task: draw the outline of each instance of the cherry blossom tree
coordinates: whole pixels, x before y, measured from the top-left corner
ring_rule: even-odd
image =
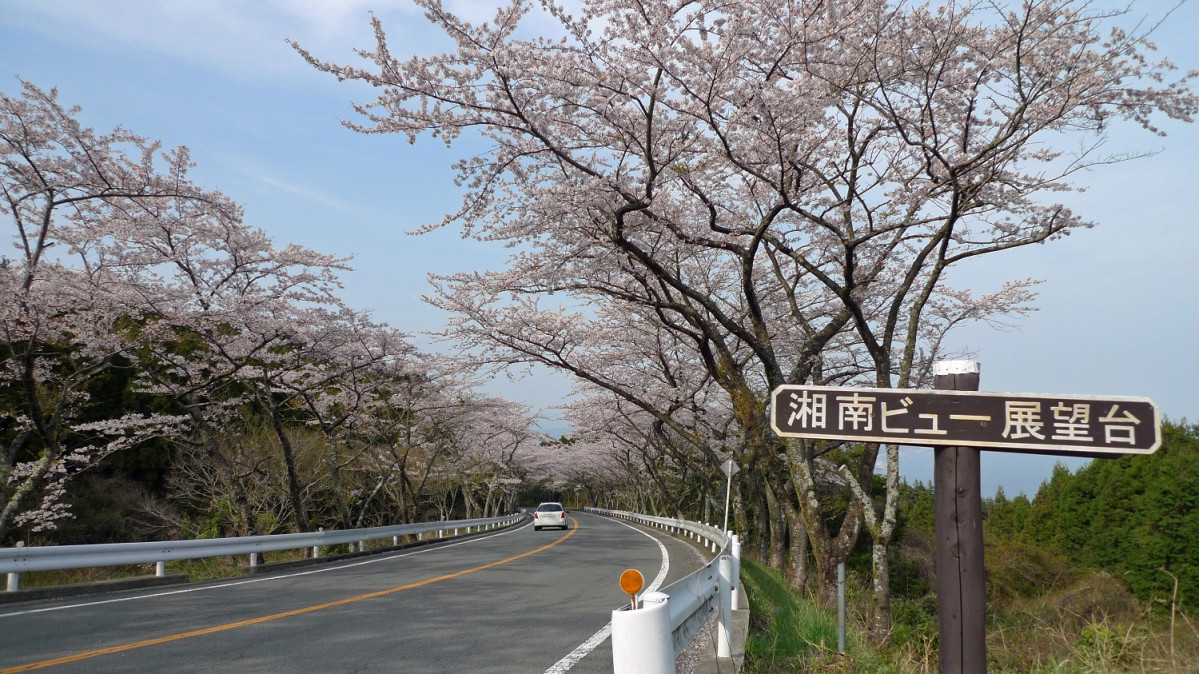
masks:
[[[11,225],[9,240],[17,254],[0,258],[0,384],[10,404],[0,414],[4,445],[0,450],[0,540],[13,524],[31,524],[34,530],[53,528],[55,520],[69,515],[61,499],[66,479],[115,451],[157,435],[177,433],[180,417],[127,412],[110,418],[90,419],[88,384],[132,355],[133,335],[146,308],[145,297],[122,281],[130,269],[110,265],[95,254],[97,245],[111,247],[128,238],[130,227],[175,215],[161,212],[170,204],[181,205],[198,214],[218,214],[231,206],[221,194],[200,190],[185,179],[190,161],[185,147],[161,155],[159,146],[119,128],[104,136],[82,126],[76,118],[79,109],[61,106],[55,93],[24,82],[20,96],[0,96],[0,212]]]
[[[825,596],[831,591],[834,565],[852,549],[871,503],[856,500],[838,530],[829,530],[817,491],[815,460],[823,447],[787,442],[785,462],[765,423],[766,392],[781,383],[856,383],[915,387],[940,341],[931,307],[952,300],[973,306],[972,319],[1023,308],[1029,285],[1019,280],[982,300],[949,285],[953,268],[977,257],[1059,238],[1088,224],[1052,198],[1089,164],[1130,158],[1102,152],[1107,131],[1119,122],[1154,131],[1157,117],[1191,120],[1197,99],[1167,61],[1153,61],[1147,34],[1119,28],[1120,16],[1064,0],[1035,0],[1019,5],[984,4],[921,6],[877,0],[849,3],[760,0],[644,3],[639,0],[584,1],[574,14],[551,0],[536,3],[559,27],[555,35],[523,36],[520,24],[534,3],[515,0],[482,24],[470,25],[433,0],[419,0],[428,19],[456,45],[451,54],[397,58],[379,19],[363,67],[324,62],[300,49],[312,65],[341,79],[360,80],[381,89],[378,100],[355,108],[366,120],[348,125],[362,131],[434,136],[451,145],[465,132],[484,138],[489,150],[458,163],[463,205],[432,226],[462,223],[469,235],[524,246],[504,272],[450,278],[439,297],[496,336],[494,342],[517,362],[533,358],[574,362],[583,314],[554,318],[529,297],[572,293],[583,302],[641,305],[653,311],[664,326],[689,338],[714,381],[725,390],[742,435],[744,455],[758,458],[785,517],[807,529]],[[888,448],[887,494],[868,528],[875,542],[876,636],[889,633],[886,555],[897,493],[897,449]],[[870,483],[880,449],[869,446],[847,471],[860,484]],[[1083,142],[1078,152],[1055,151],[1064,135]]]
[[[200,538],[255,535],[277,533],[291,517],[291,504],[285,489],[280,488],[279,475],[282,471],[278,455],[272,448],[274,430],[261,424],[244,422],[234,429],[233,424],[223,427],[228,429],[202,443],[177,442],[177,453],[167,477],[167,500],[172,507],[155,507],[151,502],[149,515],[167,529],[186,538]]]
[[[532,427],[534,419],[526,405],[488,396],[474,396],[464,399],[465,404],[455,412],[452,426],[455,450],[445,466],[456,478],[468,516],[492,516],[513,508],[519,487],[527,479],[536,457],[535,450],[543,436]]]
[[[330,478],[336,486],[338,472],[349,471],[359,496],[358,523],[366,514],[369,503],[377,501],[376,508],[386,511],[384,504],[391,504],[391,518],[398,512],[402,521],[417,521],[430,503],[443,518],[454,514],[490,514],[512,509],[519,488],[529,477],[536,459],[531,450],[541,436],[532,429],[534,418],[526,406],[475,392],[472,364],[455,358],[418,353],[407,347],[366,367],[361,372],[302,395],[310,416],[307,424],[321,427],[330,443]]]
[[[21,96],[0,98],[1,209],[13,226],[11,240],[19,255],[2,260],[0,328],[3,332],[4,446],[0,458],[0,538],[15,523],[43,530],[68,513],[62,499],[66,479],[114,452],[160,434],[180,436],[186,426],[200,430],[220,421],[240,421],[227,412],[247,401],[247,381],[258,381],[295,351],[297,337],[324,331],[310,346],[331,340],[329,326],[348,314],[335,297],[335,274],[344,261],[293,246],[277,249],[264,234],[241,223],[241,209],[218,192],[201,190],[186,179],[190,163],[185,147],[161,154],[159,146],[121,129],[101,136],[77,121],[79,109],[61,106],[56,95],[26,83]],[[135,370],[141,395],[175,397],[186,414],[159,415],[120,411],[110,418],[96,418],[88,389],[101,374],[118,367]]]
[[[736,447],[731,441],[729,403],[724,391],[715,385],[696,353],[677,334],[661,327],[651,314],[636,306],[620,312],[598,307],[586,323],[579,322],[557,337],[562,347],[560,361],[540,360],[541,364],[580,370],[573,402],[565,406],[565,420],[573,427],[572,439],[590,436],[608,436],[616,453],[625,455],[624,448],[639,459],[637,492],[651,497],[655,505],[649,512],[685,517],[708,508],[713,497],[710,477]],[[477,322],[459,322],[453,329],[461,341]],[[478,353],[490,354],[484,339],[477,340]]]
[[[86,244],[94,265],[118,270],[119,280],[139,298],[142,319],[137,324],[142,391],[175,399],[188,416],[200,445],[209,447],[215,460],[241,428],[245,412],[261,416],[275,433],[295,527],[302,531],[310,527],[306,494],[321,477],[300,478],[289,428],[295,425],[296,409],[308,406],[308,412],[322,411],[313,391],[333,391],[368,368],[407,349],[402,337],[370,323],[364,316],[349,309],[339,297],[337,273],[346,268],[345,260],[293,245],[278,248],[266,234],[243,223],[240,209],[230,204],[218,212],[197,211],[188,201],[164,200],[150,218],[125,221],[126,235],[120,238],[99,238]],[[341,423],[322,416],[316,423],[326,431]],[[247,494],[235,488],[234,501],[245,506]]]
[[[376,414],[361,420],[358,429],[372,449],[364,458],[370,465],[369,471],[383,480],[382,495],[393,504],[402,521],[420,521],[425,503],[441,501],[430,496],[431,486],[439,480],[440,470],[451,450],[449,424],[454,410],[459,408],[460,397],[453,394],[457,387],[457,379],[439,358],[426,358],[420,371],[395,373],[383,404]]]
[[[316,525],[359,526],[369,517],[415,519],[435,469],[454,470],[454,489],[485,513],[512,506],[535,436],[527,408],[477,395],[457,364],[415,352],[405,335],[345,305],[337,276],[347,261],[293,245],[277,246],[265,233],[244,223],[242,209],[222,194],[189,183],[187,149],[169,151],[121,129],[102,136],[79,123],[79,109],[61,106],[56,93],[25,84],[21,97],[0,97],[0,211],[14,224],[11,240],[19,254],[0,258],[0,373],[0,539],[16,524],[46,530],[68,514],[63,498],[67,479],[115,452],[157,436],[169,435],[178,452],[169,486],[177,504],[221,525],[209,533],[264,534],[288,522],[301,531]],[[175,413],[147,414],[93,403],[89,391],[106,373],[119,369],[132,386],[131,394]],[[185,519],[171,516],[180,531]]]
[[[364,460],[378,440],[376,418],[389,414],[396,387],[417,370],[416,352],[403,334],[384,326],[375,325],[362,316],[350,316],[346,321],[322,326],[324,338],[304,349],[307,361],[305,370],[297,371],[283,381],[277,395],[306,411],[306,425],[318,428],[328,444],[327,453],[329,488],[337,507],[339,525],[346,528],[362,525],[371,503],[383,488],[390,476],[387,471],[376,474]],[[360,485],[352,490],[360,495],[357,517],[353,515],[342,473],[348,468],[355,472],[363,472],[371,486],[365,490]]]

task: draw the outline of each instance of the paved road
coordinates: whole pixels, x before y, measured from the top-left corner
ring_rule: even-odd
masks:
[[[0,607],[0,673],[46,669],[55,672],[567,672],[585,674],[611,671],[611,642],[603,639],[588,655],[575,651],[609,623],[611,610],[627,601],[617,583],[622,570],[638,568],[649,583],[660,577],[663,586],[695,569],[701,562],[691,546],[659,532],[572,511],[572,529],[535,532],[529,525],[464,541],[264,577],[253,577],[175,588]]]

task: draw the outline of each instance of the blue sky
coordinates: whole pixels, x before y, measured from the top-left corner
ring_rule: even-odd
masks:
[[[499,267],[506,250],[462,239],[455,230],[410,237],[407,233],[458,205],[449,165],[459,155],[430,140],[411,146],[400,136],[356,135],[338,123],[354,115],[349,104],[374,99],[368,88],[338,82],[310,68],[284,41],[292,38],[327,60],[351,61],[353,47],[371,47],[370,11],[384,20],[395,53],[441,51],[447,45],[432,38],[422,15],[404,0],[53,0],[0,0],[0,91],[16,93],[17,75],[42,87],[59,87],[62,102],[83,106],[83,122],[105,132],[118,124],[168,146],[187,145],[198,165],[192,177],[205,186],[219,189],[246,206],[247,222],[266,230],[277,242],[295,242],[323,252],[354,256],[355,271],[344,276],[348,301],[411,334],[440,328],[446,317],[421,302],[427,274]],[[1199,155],[1199,127],[1166,123],[1166,139],[1128,128],[1114,135],[1110,149],[1159,151],[1156,156],[1079,175],[1088,192],[1068,196],[1068,204],[1099,225],[1059,243],[1000,255],[962,269],[953,283],[981,291],[996,289],[1005,278],[1043,278],[1037,312],[1008,331],[979,326],[960,331],[952,344],[972,351],[981,363],[983,391],[1150,396],[1168,418],[1199,420],[1199,227],[1199,173],[1192,164]],[[984,490],[1033,493],[1052,468],[1055,458],[986,453],[983,462]],[[1160,51],[1184,69],[1199,69],[1199,50],[1192,37],[1199,24],[1199,5],[1182,5],[1156,34]],[[494,391],[539,406],[554,404],[570,388],[565,379],[541,375],[521,382],[495,382]],[[931,479],[931,449],[906,451],[901,469],[911,479]],[[446,5],[483,18],[490,2],[447,0]],[[1173,2],[1144,2],[1133,13],[1159,17]]]

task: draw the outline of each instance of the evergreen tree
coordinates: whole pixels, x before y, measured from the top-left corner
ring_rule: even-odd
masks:
[[[1193,608],[1199,601],[1199,463],[1199,425],[1164,423],[1162,447],[1152,456],[1126,456],[1116,459],[1096,460],[1073,475],[1059,463],[1051,477],[1038,491],[1023,530],[1029,539],[1066,555],[1071,562],[1107,570],[1126,581],[1137,597],[1169,599],[1174,591],[1174,578],[1178,578],[1178,598],[1181,606]],[[989,530],[1002,531],[997,522]]]

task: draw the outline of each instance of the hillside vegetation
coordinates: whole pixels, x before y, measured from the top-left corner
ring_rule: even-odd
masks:
[[[988,661],[992,672],[1194,672],[1199,658],[1199,479],[1199,425],[1165,423],[1163,447],[1153,456],[1095,460],[1073,474],[1060,464],[1031,500],[1024,493],[1009,499],[1002,490],[984,501],[988,608]],[[834,651],[835,619],[790,619],[819,609],[797,596],[782,597],[763,569],[753,568],[747,584],[755,614],[749,672],[793,671],[796,667],[825,671],[937,672],[937,628],[935,586],[933,493],[930,485],[904,485],[901,513],[903,532],[893,557],[894,648],[874,650],[863,636],[850,639],[849,653],[839,657]],[[862,547],[851,560],[850,607],[860,626],[869,617],[868,560]]]

